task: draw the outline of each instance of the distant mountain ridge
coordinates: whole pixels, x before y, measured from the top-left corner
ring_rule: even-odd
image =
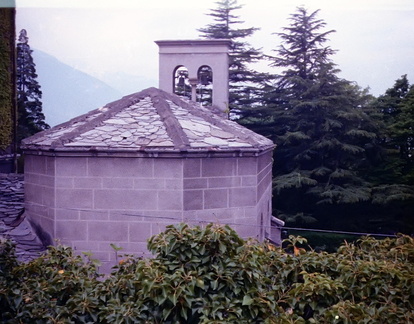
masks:
[[[51,127],[69,120],[75,117],[100,107],[110,102],[121,98],[124,94],[103,82],[60,61],[54,57],[44,52],[34,49],[32,54],[38,75],[37,79],[41,87],[43,112],[46,117],[46,121]]]
[[[138,92],[144,89],[151,87],[158,87],[158,81],[154,79],[150,79],[143,76],[139,76],[130,74],[120,71],[121,72],[110,73],[112,72],[106,72],[99,76],[98,75],[98,79],[103,81],[112,87],[120,92],[125,95]]]

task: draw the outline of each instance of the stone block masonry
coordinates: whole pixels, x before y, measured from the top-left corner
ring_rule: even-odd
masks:
[[[263,239],[264,231],[262,227],[270,226],[269,191],[264,182],[270,182],[262,174],[268,172],[271,160],[258,157],[210,158],[206,159],[194,158],[177,159],[173,158],[141,159],[122,157],[57,157],[29,155],[27,159],[39,166],[46,163],[47,167],[31,168],[26,169],[27,186],[34,189],[26,198],[26,207],[31,219],[40,226],[54,238],[80,251],[85,249],[99,256],[106,270],[115,263],[115,254],[109,244],[113,243],[123,248],[122,253],[144,255],[149,254],[146,249],[135,250],[137,246],[145,247],[148,238],[164,230],[166,225],[181,222],[189,222],[200,225],[211,222],[230,224],[246,238],[251,237]],[[51,181],[44,181],[44,176],[51,177]]]

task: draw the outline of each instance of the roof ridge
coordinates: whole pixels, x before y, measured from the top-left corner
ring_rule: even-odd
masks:
[[[75,118],[61,125],[63,126],[66,124],[72,124],[77,120],[75,119],[85,120],[88,116],[92,116],[101,110],[107,107],[107,111],[101,111],[101,114],[95,118],[88,120],[82,125],[81,125],[74,130],[63,135],[58,139],[51,143],[51,148],[54,148],[58,146],[69,142],[76,137],[98,125],[104,121],[114,116],[118,113],[124,108],[137,103],[142,100],[150,94],[156,88],[149,88],[142,91],[122,97],[121,99],[111,102],[100,108],[95,109],[85,114]]]
[[[166,128],[168,134],[172,140],[174,144],[179,150],[184,151],[190,148],[190,143],[186,134],[185,133],[176,117],[171,110],[170,106],[166,101],[169,96],[167,92],[157,90],[153,93],[151,97],[155,108]]]
[[[220,128],[224,131],[226,131],[230,133],[234,133],[234,126],[236,125],[238,132],[237,132],[239,137],[255,147],[259,146],[255,138],[258,134],[248,129],[229,119],[225,119],[217,114],[212,114],[211,110],[201,105],[196,107],[195,103],[191,104],[183,100],[178,96],[167,93],[170,100],[175,104],[179,106],[183,106],[191,112],[194,116],[199,117]],[[234,125],[230,125],[229,122],[232,124]]]

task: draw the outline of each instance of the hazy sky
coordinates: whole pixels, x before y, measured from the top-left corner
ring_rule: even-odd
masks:
[[[212,22],[212,17],[207,16],[209,9],[216,8],[215,0],[17,0],[17,30],[26,29],[29,37],[29,43],[32,48],[41,50],[78,69],[97,77],[107,72],[123,72],[151,79],[158,80],[158,48],[154,41],[164,39],[193,39],[199,37],[198,29]],[[331,34],[329,45],[339,52],[332,58],[342,71],[341,76],[364,87],[370,86],[373,94],[382,94],[388,88],[403,74],[407,74],[410,81],[414,84],[414,0],[239,0],[238,4],[245,4],[237,13],[244,22],[243,27],[255,27],[262,28],[247,40],[254,46],[263,49],[264,53],[269,54],[279,45],[279,38],[271,33],[281,32],[283,27],[289,25],[288,16],[295,12],[296,7],[302,5],[312,11],[321,9],[318,17],[324,20],[327,24],[326,30],[334,29],[337,33]],[[265,62],[257,69],[272,71]]]

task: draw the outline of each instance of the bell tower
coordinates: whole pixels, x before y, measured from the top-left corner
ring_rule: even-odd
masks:
[[[225,39],[217,39],[213,40],[160,40],[155,42],[159,47],[159,88],[170,93],[178,93],[186,96],[194,101],[203,102],[203,93],[207,93],[210,103],[223,111],[227,111],[228,107],[229,69],[229,59],[228,54],[231,43],[231,40]]]

